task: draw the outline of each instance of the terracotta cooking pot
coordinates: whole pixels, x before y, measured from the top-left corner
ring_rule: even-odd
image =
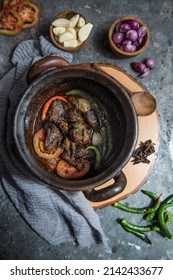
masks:
[[[100,70],[89,64],[70,65],[65,59],[56,57],[46,57],[32,66],[28,73],[27,79],[30,84],[24,93],[16,109],[14,117],[14,140],[18,153],[32,173],[33,173],[43,181],[54,188],[69,191],[83,191],[87,198],[93,201],[99,201],[108,199],[123,191],[126,185],[126,178],[122,170],[129,160],[134,150],[136,144],[138,131],[138,124],[136,112],[129,95],[121,85],[108,75]],[[110,124],[113,137],[111,154],[109,160],[103,164],[99,172],[88,177],[73,180],[69,180],[61,178],[56,174],[47,169],[40,161],[33,148],[32,142],[34,133],[39,127],[39,112],[46,100],[55,95],[64,93],[75,88],[83,90],[96,97],[109,114],[110,120]],[[106,188],[99,190],[95,190],[95,188],[110,180],[114,177],[114,183]]]

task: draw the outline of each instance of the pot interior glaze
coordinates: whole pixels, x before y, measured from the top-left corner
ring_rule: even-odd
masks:
[[[17,108],[14,119],[14,139],[18,152],[29,169],[38,177],[46,183],[55,188],[72,191],[82,191],[91,189],[104,183],[121,171],[130,158],[136,145],[138,128],[137,116],[133,105],[130,98],[124,89],[113,79],[106,74],[96,69],[80,65],[67,66],[62,69],[55,69],[43,74],[30,85],[20,101]],[[92,172],[84,178],[76,180],[69,180],[60,178],[55,172],[47,169],[34,151],[32,142],[34,133],[41,127],[40,116],[41,109],[46,100],[55,95],[60,95],[72,89],[81,89],[88,93],[91,97],[91,102],[96,98],[100,105],[100,108],[106,112],[110,123],[112,139],[110,139],[110,154],[109,159],[104,162],[99,172]]]

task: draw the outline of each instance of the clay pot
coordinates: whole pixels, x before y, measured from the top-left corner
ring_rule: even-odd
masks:
[[[133,104],[127,92],[115,80],[105,73],[95,68],[91,65],[69,65],[64,59],[55,57],[47,57],[34,65],[30,70],[28,74],[28,81],[31,83],[23,95],[17,107],[14,118],[14,139],[17,150],[20,156],[30,171],[46,183],[54,188],[69,191],[84,191],[87,197],[94,201],[107,199],[123,191],[126,185],[126,180],[125,176],[121,170],[128,162],[135,148],[138,134],[138,124],[136,112]],[[38,128],[39,124],[39,117],[38,113],[47,99],[56,94],[61,94],[75,87],[90,93],[99,100],[104,107],[109,113],[111,129],[113,133],[112,149],[110,157],[108,161],[104,163],[100,171],[92,176],[83,178],[76,180],[69,180],[61,178],[57,175],[44,167],[39,160],[33,149],[32,140],[33,142],[33,135]],[[115,180],[114,184],[103,190],[95,190],[95,188],[110,180],[113,177]],[[47,93],[48,87],[53,89]],[[38,76],[39,72],[43,72],[42,74]],[[49,71],[45,71],[48,67]],[[33,82],[30,81],[36,78]],[[56,66],[56,68],[50,69]]]

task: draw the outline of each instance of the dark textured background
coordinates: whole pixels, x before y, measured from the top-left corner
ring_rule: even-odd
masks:
[[[22,33],[15,37],[0,36],[0,79],[12,66],[10,60],[12,52],[19,42],[28,39],[37,38],[42,34],[49,40],[49,26],[56,13],[67,10],[72,10],[80,12],[86,16],[94,25],[90,42],[87,48],[79,53],[74,54],[73,64],[94,62],[107,63],[119,66],[127,71],[139,80],[136,73],[131,70],[130,63],[133,61],[140,61],[147,57],[153,56],[156,61],[156,67],[147,78],[143,79],[142,82],[147,89],[157,98],[158,110],[161,117],[161,137],[157,160],[145,186],[145,189],[152,190],[159,193],[163,193],[165,197],[173,192],[173,105],[173,54],[172,50],[173,38],[172,34],[173,26],[173,0],[128,0],[92,1],[88,0],[62,1],[53,0],[49,1],[35,0],[41,9],[41,13],[38,27],[22,31]],[[101,245],[96,245],[91,248],[81,250],[74,244],[69,243],[58,246],[51,246],[37,235],[25,222],[20,216],[8,198],[1,186],[0,189],[0,259],[114,259],[173,259],[173,242],[153,232],[148,234],[152,241],[152,245],[148,245],[132,235],[125,232],[115,220],[119,217],[124,217],[133,222],[138,223],[142,217],[129,214],[118,210],[110,206],[97,211],[99,216],[110,247],[110,251],[106,251]],[[149,46],[145,52],[136,58],[130,59],[120,59],[115,56],[110,49],[108,44],[107,35],[110,24],[116,19],[126,15],[132,15],[140,18],[147,23],[151,34],[151,40]],[[148,197],[144,202],[144,196],[140,191],[124,200],[130,205],[135,205],[139,207],[149,202]]]

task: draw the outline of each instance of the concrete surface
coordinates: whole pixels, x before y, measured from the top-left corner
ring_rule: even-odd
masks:
[[[113,64],[121,67],[138,79],[136,73],[131,69],[130,64],[133,61],[140,61],[147,57],[153,56],[157,64],[155,68],[148,77],[142,80],[143,85],[154,95],[157,101],[158,110],[161,117],[161,132],[160,143],[157,160],[145,186],[145,189],[152,190],[158,193],[163,193],[165,197],[173,193],[173,105],[173,54],[172,50],[173,38],[172,34],[173,24],[173,0],[157,0],[153,1],[147,0],[125,0],[119,1],[115,0],[101,1],[80,0],[70,1],[55,0],[49,1],[35,0],[41,9],[41,15],[39,23],[36,28],[25,30],[19,35],[15,37],[10,37],[0,36],[0,78],[12,67],[10,62],[10,58],[13,51],[19,42],[26,39],[38,38],[41,34],[49,38],[49,25],[55,14],[65,10],[73,10],[78,11],[85,15],[94,25],[93,33],[88,47],[84,50],[74,55],[73,63],[85,63],[96,62]],[[150,259],[154,260],[159,259],[173,259],[173,242],[155,232],[148,233],[153,245],[148,245],[139,239],[123,230],[117,222],[116,219],[124,217],[135,223],[139,223],[141,218],[137,215],[131,215],[116,209],[110,206],[103,209],[97,210],[104,231],[111,249],[106,251],[101,245],[94,245],[92,248],[80,249],[74,244],[70,243],[59,246],[51,246],[37,235],[26,223],[20,216],[2,188],[0,186],[0,259],[99,259],[125,259],[133,260]],[[110,24],[116,19],[125,15],[132,15],[140,18],[146,22],[151,32],[151,40],[149,46],[145,52],[136,58],[130,59],[119,59],[112,52],[109,47],[107,39],[107,35]],[[144,206],[149,200],[144,200],[144,196],[140,191],[128,198],[123,202],[129,205]]]

